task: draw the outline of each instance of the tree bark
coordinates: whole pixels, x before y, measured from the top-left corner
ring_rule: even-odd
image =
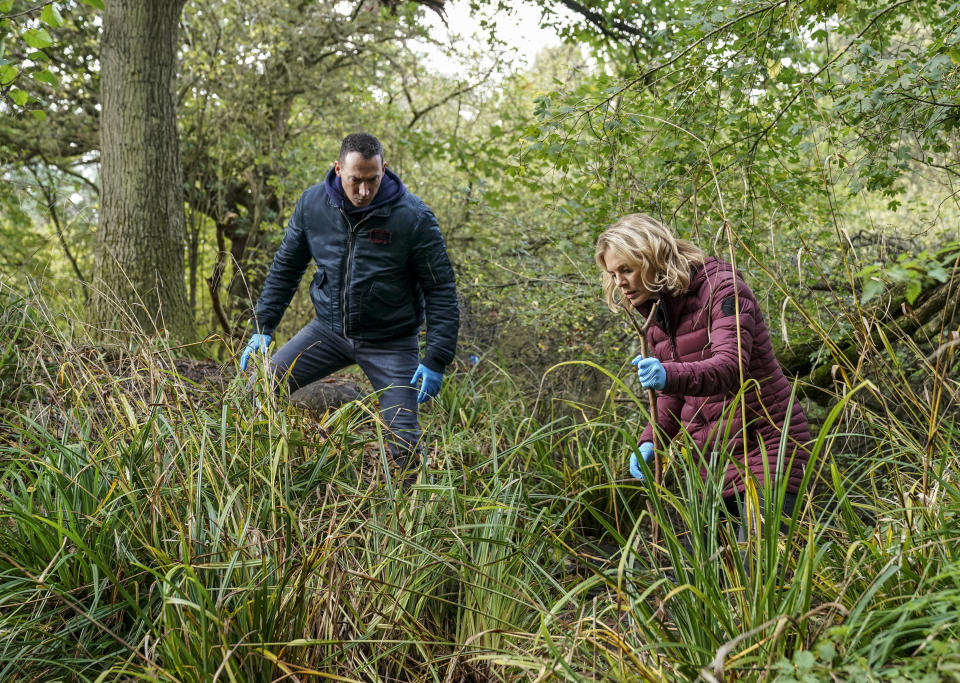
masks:
[[[91,311],[93,322],[102,328],[151,334],[165,330],[174,339],[189,340],[194,334],[193,316],[187,298],[184,263],[185,210],[173,86],[175,81],[178,22],[184,0],[111,0],[105,4],[101,50],[101,211],[95,258],[95,276]]]

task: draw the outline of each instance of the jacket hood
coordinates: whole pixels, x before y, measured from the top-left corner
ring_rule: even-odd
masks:
[[[351,215],[360,215],[372,210],[380,208],[401,197],[406,191],[405,186],[398,176],[387,167],[376,196],[371,204],[361,207],[356,207],[348,200],[343,190],[340,177],[336,173],[332,166],[326,176],[324,183],[328,196],[334,205]]]

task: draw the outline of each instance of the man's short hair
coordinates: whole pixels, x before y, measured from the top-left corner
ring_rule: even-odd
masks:
[[[383,153],[382,146],[379,140],[371,134],[365,133],[355,133],[347,136],[343,139],[340,150],[339,157],[340,162],[344,161],[347,155],[353,152],[357,152],[361,154],[364,159],[370,159],[379,155],[382,161]]]

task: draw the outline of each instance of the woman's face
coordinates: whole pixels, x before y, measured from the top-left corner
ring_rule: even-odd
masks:
[[[602,256],[605,268],[625,298],[634,306],[639,306],[654,295],[646,289],[641,278],[641,270],[625,262],[616,255],[612,249],[607,249]]]

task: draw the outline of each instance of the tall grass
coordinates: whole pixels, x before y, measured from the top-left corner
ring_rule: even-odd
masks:
[[[719,503],[720,482],[700,480],[698,458],[683,437],[671,449],[664,486],[624,479],[624,449],[645,421],[643,403],[609,370],[610,399],[591,413],[552,412],[549,400],[528,402],[497,365],[487,364],[451,376],[423,421],[429,441],[427,467],[407,491],[390,478],[371,399],[354,402],[316,418],[289,407],[225,366],[223,388],[202,386],[181,375],[172,350],[150,338],[109,353],[59,329],[41,303],[3,291],[0,306],[2,429],[0,440],[0,680],[114,680],[195,681],[348,680],[379,681],[757,679],[955,677],[960,657],[960,493],[957,486],[957,381],[949,359],[924,366],[921,382],[904,368],[895,392],[864,376],[849,386],[824,418],[807,472],[808,490],[784,534],[773,524],[754,524],[745,544],[737,544],[734,526]],[[784,492],[756,485],[747,499],[752,518],[777,519]],[[651,545],[648,499],[661,532],[659,546]]]

